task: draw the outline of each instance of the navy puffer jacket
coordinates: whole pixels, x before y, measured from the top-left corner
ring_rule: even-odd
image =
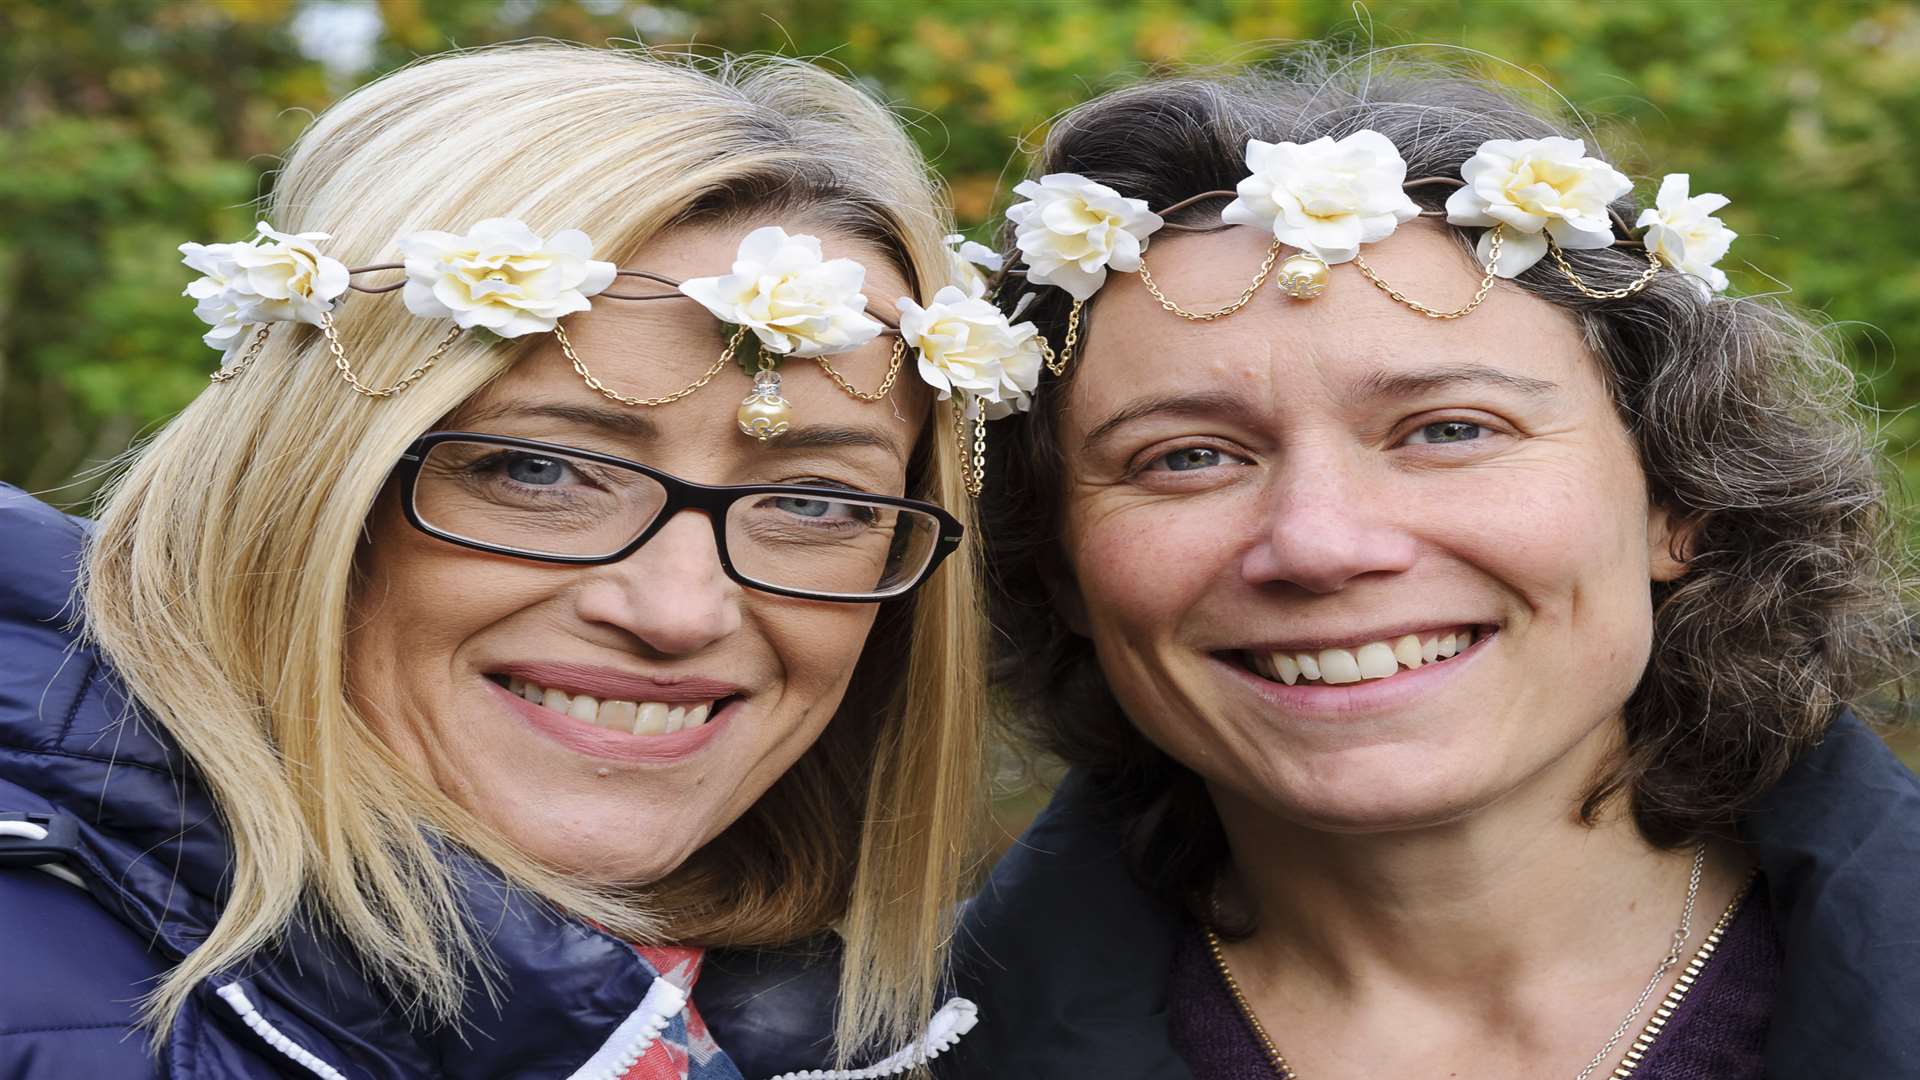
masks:
[[[74,576],[88,526],[0,484],[0,1080],[228,1080],[258,1077],[490,1080],[494,1078],[617,1078],[640,1046],[658,1037],[685,1041],[684,994],[661,978],[626,944],[521,893],[508,891],[485,863],[451,854],[476,925],[486,928],[497,992],[490,998],[474,978],[460,1028],[416,1029],[327,936],[297,925],[275,949],[197,989],[158,1051],[136,1021],[139,998],[208,934],[221,908],[229,850],[213,807],[182,755],[127,697],[114,671],[75,631]],[[712,951],[694,990],[696,1005],[725,1053],[692,1073],[696,1080],[763,1077],[826,1067],[838,971],[836,950],[826,944],[789,951]],[[928,1042],[861,1076],[895,1075],[924,1048],[941,1049],[973,1022],[969,1005],[954,1002],[934,1018]]]

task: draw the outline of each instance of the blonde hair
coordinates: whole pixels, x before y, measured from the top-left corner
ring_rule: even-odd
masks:
[[[292,919],[317,915],[420,1023],[450,1023],[486,959],[434,844],[447,840],[484,858],[516,884],[632,940],[739,945],[781,944],[837,926],[844,939],[839,1052],[910,1037],[931,1009],[979,805],[982,635],[972,557],[953,558],[913,597],[884,605],[840,712],[816,745],[739,821],[665,880],[638,892],[569,881],[514,847],[400,763],[351,704],[345,662],[362,530],[390,469],[407,445],[526,353],[463,336],[415,386],[382,401],[350,393],[314,328],[279,325],[250,371],[204,393],[141,450],[106,496],[84,583],[88,625],[142,704],[194,762],[221,811],[233,848],[232,895],[207,941],[167,975],[147,1004],[161,1039],[192,987],[271,943]],[[848,229],[892,255],[923,302],[946,281],[945,212],[921,160],[888,111],[838,79],[802,62],[772,59],[708,61],[537,44],[425,60],[356,92],[322,115],[289,152],[267,216],[281,230],[331,232],[328,252],[351,266],[392,260],[395,237],[422,227],[458,231],[488,216],[516,216],[539,232],[585,228],[601,256],[627,266],[652,236],[686,221],[783,214]],[[341,343],[368,384],[393,383],[433,350],[446,325],[409,316],[396,296],[355,295],[339,315]],[[929,419],[909,485],[970,521],[951,423]]]

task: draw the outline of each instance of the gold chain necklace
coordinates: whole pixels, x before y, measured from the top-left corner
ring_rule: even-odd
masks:
[[[1708,933],[1677,982],[1629,1048],[1622,1062],[1610,1075],[1608,1080],[1624,1080],[1631,1076],[1711,958],[1758,873],[1749,875]],[[1670,948],[1630,1010],[1598,1053],[1574,1079],[1585,1080],[1606,1061],[1664,978],[1680,960],[1680,952],[1691,935],[1692,916],[1704,868],[1706,847],[1703,843],[1694,853],[1680,924],[1675,931]],[[1217,968],[1237,1006],[1259,1040],[1279,1080],[1300,1080],[1252,1009],[1231,970],[1218,935],[1210,926],[1203,928],[1207,945]]]

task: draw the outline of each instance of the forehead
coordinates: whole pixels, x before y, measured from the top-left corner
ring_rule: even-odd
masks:
[[[1111,274],[1099,294],[1074,389],[1076,402],[1103,401],[1225,379],[1264,385],[1271,379],[1290,379],[1292,388],[1349,396],[1360,381],[1431,366],[1491,365],[1514,374],[1564,384],[1584,378],[1598,384],[1598,370],[1570,313],[1499,280],[1481,307],[1460,319],[1430,319],[1394,301],[1350,263],[1332,267],[1330,284],[1321,297],[1291,300],[1268,281],[1241,312],[1212,322],[1188,322],[1165,311],[1134,274]],[[1247,226],[1210,233],[1157,235],[1146,256],[1156,282],[1167,297],[1189,310],[1217,309],[1234,301],[1254,278],[1272,237]],[[1447,229],[1415,221],[1361,253],[1378,275],[1403,294],[1437,309],[1450,310],[1468,303],[1481,283],[1481,271]]]
[[[562,324],[580,364],[602,384],[626,397],[648,399],[671,396],[706,378],[706,385],[671,403],[654,406],[626,405],[590,388],[554,335],[540,335],[514,367],[464,404],[449,423],[567,442],[569,428],[602,428],[618,445],[595,444],[612,452],[634,454],[691,479],[727,483],[741,474],[805,452],[855,463],[870,474],[884,470],[901,477],[931,405],[931,393],[908,369],[896,380],[887,400],[861,402],[838,389],[816,360],[778,357],[782,393],[792,405],[794,434],[763,444],[738,432],[735,416],[753,382],[739,360],[754,357],[752,333],[743,338],[732,361],[718,363],[738,328],[721,322],[698,303],[677,295],[669,299],[637,301],[594,298],[592,311],[568,317]],[[621,265],[681,280],[727,274],[743,236],[768,221],[749,221],[736,225],[686,227],[663,234]],[[789,232],[810,231],[820,238],[825,258],[850,258],[864,266],[868,314],[896,321],[896,300],[908,286],[890,258],[871,244],[828,230],[788,222]],[[863,347],[827,358],[855,388],[869,393],[880,386],[889,368],[894,337],[883,336]],[[610,290],[629,294],[672,293],[672,287],[624,276]],[[512,424],[538,420],[540,436]]]

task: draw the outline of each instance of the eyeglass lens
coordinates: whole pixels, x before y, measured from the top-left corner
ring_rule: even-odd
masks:
[[[598,558],[620,551],[652,525],[666,503],[667,491],[657,480],[634,470],[571,455],[474,442],[448,441],[432,445],[415,480],[413,503],[418,519],[437,532],[485,545],[533,555]],[[860,499],[809,493],[765,492],[734,499],[725,516],[726,551],[737,573],[750,581],[777,588],[831,596],[867,597],[887,594],[914,583],[936,550],[941,523],[928,513]]]

